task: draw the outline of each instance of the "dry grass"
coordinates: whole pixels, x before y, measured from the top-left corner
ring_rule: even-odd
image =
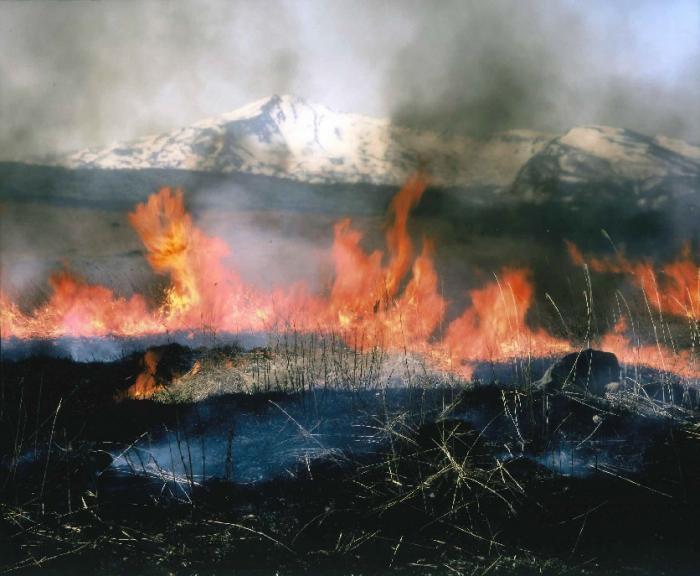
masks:
[[[349,347],[340,337],[332,333],[327,335],[289,333],[271,335],[268,347],[246,351],[230,346],[200,351],[198,358],[190,371],[174,380],[153,396],[156,401],[170,403],[197,402],[210,397],[235,393],[253,394],[274,392],[293,393],[316,389],[347,390],[381,389],[385,387],[418,386],[464,386],[468,383],[452,374],[432,370],[419,355],[410,353],[390,353],[378,346],[366,349]]]

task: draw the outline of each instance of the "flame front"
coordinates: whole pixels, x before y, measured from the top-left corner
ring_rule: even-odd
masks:
[[[568,342],[556,338],[548,334],[543,330],[534,330],[527,327],[526,316],[532,302],[533,290],[526,270],[518,269],[504,269],[500,278],[482,288],[470,292],[472,305],[464,311],[461,316],[450,324],[445,340],[453,358],[467,364],[486,359],[493,360],[523,356],[545,356],[557,352],[568,351],[572,348]],[[468,367],[461,372],[468,376],[470,372]]]
[[[567,243],[570,256],[575,264],[581,265],[585,262],[594,272],[621,274],[625,275],[643,292],[650,303],[659,311],[673,315],[686,317],[697,320],[700,309],[700,269],[692,258],[689,244],[685,244],[679,256],[673,262],[662,264],[659,275],[650,261],[634,262],[619,253],[612,259],[593,258],[585,259],[579,249],[573,243]]]
[[[273,291],[260,291],[245,283],[230,261],[231,253],[225,242],[198,229],[185,209],[182,191],[164,188],[129,213],[129,221],[144,245],[147,260],[155,273],[169,277],[169,283],[158,306],[149,306],[142,294],[123,299],[105,286],[91,285],[65,270],[54,274],[49,279],[51,294],[44,304],[26,313],[6,296],[0,293],[2,338],[127,337],[178,331],[212,330],[231,333],[295,330],[310,332],[332,332],[341,334],[349,345],[380,346],[387,350],[419,353],[438,366],[469,376],[475,363],[527,356],[544,356],[571,350],[577,346],[534,327],[527,320],[534,296],[529,270],[505,268],[488,284],[468,292],[470,305],[445,327],[447,304],[442,295],[434,260],[435,246],[425,237],[417,257],[408,229],[410,211],[423,196],[427,183],[424,176],[412,176],[390,203],[389,225],[386,234],[386,251],[367,252],[361,245],[362,235],[346,217],[335,224],[332,249],[333,280],[324,292],[312,293],[303,282]],[[681,257],[662,268],[663,281],[660,285],[649,263],[635,264],[621,257],[614,261],[589,260],[591,270],[629,274],[644,291],[653,286],[654,297],[649,299],[660,311],[695,318],[700,306],[700,285],[698,269],[687,249]],[[615,352],[623,362],[642,363],[696,377],[698,373],[689,352],[675,353],[658,345],[647,349],[626,339],[626,326],[620,322],[598,345]],[[571,244],[569,248],[573,261],[584,262],[581,253]],[[150,375],[147,358],[142,389],[148,388]]]
[[[585,258],[579,249],[572,243],[567,243],[570,258],[575,265],[587,265],[593,272],[623,275],[639,290],[649,311],[655,311],[651,322],[658,323],[674,345],[666,328],[664,315],[683,318],[689,321],[691,339],[694,343],[698,337],[700,302],[700,269],[693,259],[689,244],[685,245],[676,259],[661,265],[657,271],[651,261],[633,262],[620,253],[612,258]],[[689,378],[697,378],[700,373],[700,366],[693,350],[664,345],[658,340],[652,344],[644,344],[637,336],[628,337],[629,330],[628,321],[620,316],[611,331],[601,339],[601,347],[616,354],[621,362],[636,365],[644,365],[671,372]]]

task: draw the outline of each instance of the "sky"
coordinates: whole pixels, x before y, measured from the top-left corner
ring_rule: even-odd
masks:
[[[700,4],[697,0],[637,1],[567,0],[253,0],[172,2],[124,0],[82,1],[11,1],[0,2],[0,159],[14,159],[73,150],[162,132],[231,110],[272,94],[291,93],[340,111],[387,117],[401,124],[480,137],[501,130],[525,128],[560,133],[577,124],[608,124],[700,142]]]

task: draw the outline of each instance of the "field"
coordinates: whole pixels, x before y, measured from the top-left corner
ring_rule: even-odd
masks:
[[[672,213],[624,210],[585,195],[581,205],[484,203],[491,191],[429,190],[412,215],[410,236],[435,240],[435,265],[446,314],[425,344],[430,351],[487,282],[500,282],[502,267],[527,267],[534,295],[530,307],[494,335],[507,340],[516,329],[568,341],[575,357],[548,371],[563,355],[515,353],[462,366],[437,363],[411,347],[384,347],[356,332],[293,330],[229,334],[205,325],[138,338],[109,337],[3,338],[0,351],[0,570],[8,573],[167,574],[281,573],[366,574],[692,574],[695,570],[696,523],[700,512],[700,427],[696,376],[697,316],[666,312],[660,296],[655,300],[601,259],[597,270],[573,262],[565,240],[594,255],[614,249],[632,259],[648,257],[664,263],[677,255],[690,233]],[[384,187],[309,187],[273,179],[223,178],[171,171],[130,172],[33,170],[2,164],[2,286],[25,311],[47,301],[46,275],[64,267],[125,297],[139,292],[150,305],[161,299],[169,278],[153,273],[125,214],[163,184],[186,186],[186,204],[198,226],[225,239],[241,274],[257,289],[304,279],[314,291],[323,291],[334,271],[328,258],[334,221],[347,215],[364,235],[362,248],[380,247],[386,230],[384,212],[394,191]],[[615,360],[588,349],[613,332],[622,318],[636,339],[628,348],[611,339],[627,356]],[[681,359],[686,373],[680,377],[667,362]]]
[[[3,570],[58,573],[78,569],[87,573],[221,573],[275,569],[283,573],[588,574],[690,574],[694,568],[695,524],[700,506],[695,488],[700,477],[700,442],[695,414],[697,391],[662,373],[643,373],[642,385],[624,386],[601,397],[569,392],[545,393],[535,385],[549,361],[518,362],[485,368],[483,381],[468,382],[429,372],[417,358],[391,356],[378,349],[358,353],[332,337],[275,336],[265,347],[244,351],[232,345],[193,349],[174,344],[152,349],[160,360],[153,374],[154,396],[138,400],[137,378],[147,369],[140,353],[107,363],[82,363],[47,357],[3,362],[1,421],[3,431],[2,494]]]

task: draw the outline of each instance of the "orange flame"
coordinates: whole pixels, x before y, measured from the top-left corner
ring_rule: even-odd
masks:
[[[616,323],[612,332],[604,336],[600,344],[601,348],[616,355],[621,363],[633,366],[649,366],[687,378],[697,378],[700,374],[700,366],[697,360],[689,350],[683,350],[673,351],[659,344],[655,345],[644,344],[630,340],[626,335],[627,331],[627,322],[622,318]]]
[[[700,310],[700,269],[693,259],[689,244],[684,245],[680,255],[673,261],[662,265],[660,269],[661,282],[652,262],[632,262],[620,253],[611,259],[591,258],[586,259],[575,245],[567,242],[567,246],[572,262],[577,265],[587,264],[593,272],[624,274],[639,288],[643,291],[652,306],[661,312],[696,319]]]
[[[125,336],[133,336],[158,330],[158,325],[150,314],[145,301],[141,296],[135,295],[128,299],[115,296],[111,290],[103,286],[87,284],[81,279],[65,271],[53,274],[48,280],[52,291],[47,302],[28,315],[22,313],[18,306],[10,301],[7,297],[0,295],[1,310],[0,315],[0,328],[3,338],[13,337],[22,338],[54,338],[64,336],[96,337],[114,334]]]
[[[145,399],[150,397],[161,388],[156,379],[156,373],[161,354],[154,350],[147,350],[143,358],[144,370],[139,374],[135,383],[128,388],[127,393],[127,397],[135,399]]]
[[[438,280],[432,260],[432,243],[426,238],[421,255],[413,262],[411,278],[399,297],[398,293],[413,258],[413,247],[407,226],[410,209],[418,202],[426,188],[426,179],[414,175],[394,198],[390,206],[393,222],[386,234],[389,262],[382,266],[383,255],[379,250],[368,254],[360,247],[361,234],[352,229],[350,219],[344,219],[336,224],[332,253],[335,270],[335,277],[328,302],[321,302],[322,316],[328,324],[364,334],[372,344],[378,344],[397,349],[425,341],[435,329],[444,315],[446,304],[438,292]]]
[[[591,257],[586,259],[574,244],[567,242],[567,247],[572,262],[578,266],[588,265],[592,271],[602,273],[623,274],[634,285],[641,290],[647,303],[659,312],[690,319],[693,323],[697,322],[700,309],[700,269],[694,261],[688,243],[684,246],[679,256],[673,262],[662,264],[658,273],[650,261],[634,262],[619,254],[609,259]],[[616,354],[622,363],[633,365],[644,365],[670,372],[689,378],[697,378],[700,374],[700,366],[697,359],[690,350],[673,350],[661,344],[644,344],[637,338],[630,338],[625,334],[629,331],[625,318],[619,318],[611,332],[603,336],[600,343],[601,347]]]
[[[534,330],[527,327],[526,316],[532,302],[533,290],[526,270],[504,269],[500,278],[482,288],[470,292],[472,305],[448,327],[445,342],[452,358],[462,363],[472,363],[480,361],[501,361],[516,357],[543,356],[571,350],[571,344],[547,334],[544,330]],[[468,376],[472,373],[468,366],[461,371]]]
[[[444,328],[447,303],[440,293],[432,240],[423,238],[421,251],[416,257],[408,228],[410,211],[420,200],[427,186],[426,178],[418,174],[409,179],[390,204],[390,224],[385,235],[386,250],[368,252],[361,246],[362,236],[347,218],[335,223],[331,253],[335,276],[325,292],[313,295],[303,283],[266,293],[245,283],[231,263],[229,247],[219,238],[209,236],[197,227],[185,209],[183,193],[164,188],[136,207],[128,216],[146,251],[146,259],[156,273],[168,276],[170,282],[158,306],[149,307],[144,296],[121,297],[105,286],[90,285],[66,271],[50,276],[51,294],[44,304],[27,313],[1,293],[0,327],[2,338],[35,338],[123,336],[137,336],[174,331],[191,331],[203,328],[232,333],[289,329],[340,333],[351,346],[357,341],[395,351],[422,354],[434,364],[469,376],[477,363],[486,361],[503,362],[515,357],[549,355],[571,350],[575,346],[540,329],[530,327],[527,318],[535,295],[527,270],[505,268],[495,280],[469,292],[470,306]],[[639,286],[656,288],[658,308],[694,316],[700,306],[700,284],[698,270],[687,249],[679,259],[662,267],[663,281],[659,286],[653,269],[648,263],[636,264],[620,257],[615,262],[592,259],[588,263],[593,271],[631,274]],[[700,374],[688,352],[676,353],[656,345],[648,349],[625,338],[625,325],[621,323],[602,339],[601,346],[616,353],[623,362],[642,363],[697,378]],[[155,384],[156,358],[144,358],[146,368],[134,385],[133,394],[149,395]],[[583,257],[573,244],[569,246],[571,258],[583,264]]]

